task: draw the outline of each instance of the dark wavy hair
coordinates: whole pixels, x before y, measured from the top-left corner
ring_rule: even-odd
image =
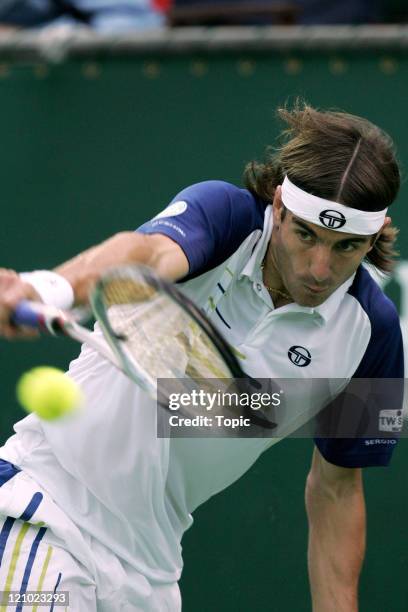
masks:
[[[364,118],[337,111],[320,111],[301,101],[297,101],[292,109],[285,107],[277,110],[277,115],[287,126],[279,137],[279,146],[267,149],[264,162],[253,161],[247,164],[244,173],[244,185],[255,195],[268,202],[272,202],[277,184],[281,184],[285,175],[296,185],[311,194],[364,211],[378,211],[390,206],[396,197],[400,186],[400,171],[392,140],[384,131]],[[391,225],[385,228],[366,257],[367,261],[384,273],[392,273],[398,253],[395,248],[398,229]]]

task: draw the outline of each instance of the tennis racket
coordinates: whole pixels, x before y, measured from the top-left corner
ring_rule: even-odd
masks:
[[[64,311],[42,304],[25,301],[18,305],[12,317],[13,325],[34,327],[53,335],[65,335],[82,343],[86,343],[114,365],[152,397],[166,407],[168,398],[158,397],[157,379],[176,379],[179,391],[191,389],[193,381],[204,380],[207,387],[223,379],[241,380],[243,384],[251,380],[242,369],[230,346],[215,327],[192,301],[178,290],[175,285],[160,278],[148,267],[137,265],[111,269],[98,281],[90,297],[92,311],[103,332],[102,336],[81,325],[83,310]],[[252,421],[269,428],[276,425],[251,412]]]

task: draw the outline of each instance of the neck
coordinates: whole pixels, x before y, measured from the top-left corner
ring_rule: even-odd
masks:
[[[280,274],[279,273],[275,257],[273,251],[272,242],[269,246],[261,267],[263,274],[263,281],[271,296],[276,306],[279,306],[293,302],[293,299],[290,295],[284,284]]]

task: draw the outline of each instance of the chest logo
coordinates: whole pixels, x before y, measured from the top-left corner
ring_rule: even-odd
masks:
[[[311,362],[311,355],[309,351],[305,348],[301,346],[292,346],[288,352],[288,356],[291,362],[295,365],[299,367],[304,367],[308,366]]]
[[[319,215],[319,219],[322,224],[326,227],[334,230],[342,227],[346,224],[346,219],[344,215],[340,212],[335,210],[330,210],[328,209],[323,211]]]

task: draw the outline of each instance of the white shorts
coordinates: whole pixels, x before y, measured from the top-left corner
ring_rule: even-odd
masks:
[[[181,612],[181,602],[178,584],[153,584],[145,577],[120,559],[102,544],[78,529],[42,488],[22,470],[7,478],[14,471],[4,462],[0,462],[3,469],[3,483],[0,492],[0,612],[18,612],[30,609],[36,612],[47,610],[61,612]]]

